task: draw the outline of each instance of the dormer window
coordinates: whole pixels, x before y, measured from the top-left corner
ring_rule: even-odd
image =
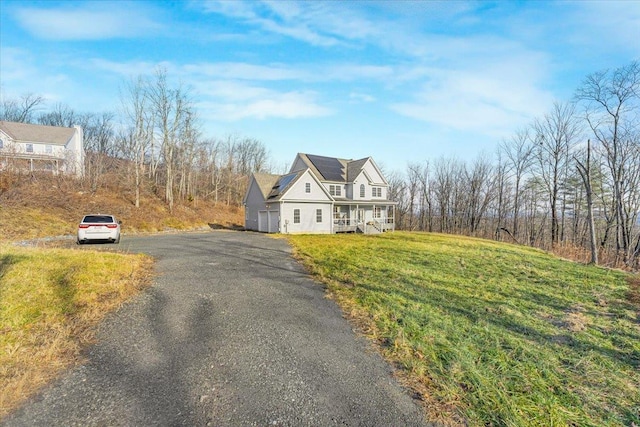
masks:
[[[336,196],[340,197],[341,195],[341,186],[339,185],[330,185],[329,188],[329,192],[331,196]]]
[[[381,187],[372,187],[372,197],[382,197],[382,191]]]

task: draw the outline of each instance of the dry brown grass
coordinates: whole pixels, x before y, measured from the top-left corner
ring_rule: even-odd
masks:
[[[555,245],[551,251],[556,256],[569,260],[585,264],[589,264],[591,260],[591,253],[589,249],[568,243],[563,243],[561,244]],[[608,251],[600,248],[598,252],[598,265],[610,268],[620,269],[630,271],[638,271],[638,266],[630,265],[626,264],[623,257],[620,254],[616,254],[615,251]]]
[[[7,174],[0,174],[0,227],[3,231],[0,241],[10,241],[52,236],[75,234],[77,224],[86,213],[108,213],[114,215],[123,222],[123,234],[204,228],[213,225],[228,227],[241,226],[244,222],[244,208],[208,201],[197,200],[177,202],[172,213],[160,198],[150,193],[144,193],[141,198],[140,207],[136,208],[131,194],[115,185],[98,188],[94,193],[82,188],[76,181],[46,174],[29,176],[14,176],[10,179]]]
[[[151,283],[152,260],[144,255],[131,255],[84,250],[21,248],[2,244],[0,251],[0,388],[0,418],[69,366],[80,361],[82,349],[92,342],[94,335],[94,326],[108,313],[114,310]]]
[[[90,213],[111,213],[123,222],[123,234],[216,227],[236,227],[244,223],[243,208],[199,200],[176,202],[173,212],[169,212],[165,203],[150,192],[142,194],[140,208],[136,208],[131,194],[118,186],[118,178],[104,180],[109,183],[92,192],[73,179],[48,174],[14,175],[1,172],[0,178],[0,332],[0,418],[69,366],[80,361],[82,349],[93,340],[94,326],[110,311],[114,310],[150,283],[151,260],[143,256],[81,250],[20,248],[7,244],[12,241],[75,234],[77,225],[83,215]]]

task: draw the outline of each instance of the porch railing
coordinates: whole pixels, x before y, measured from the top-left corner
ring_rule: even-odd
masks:
[[[334,215],[334,232],[354,232],[357,230],[358,224],[356,220],[349,217],[338,215]]]
[[[371,229],[367,227],[372,227],[379,232],[390,231],[395,231],[395,222],[393,217],[387,218],[377,218],[367,222],[366,225],[364,221],[341,215],[334,215],[333,225],[334,232],[356,232],[360,227],[360,231],[367,233]],[[371,232],[375,232],[372,229]]]

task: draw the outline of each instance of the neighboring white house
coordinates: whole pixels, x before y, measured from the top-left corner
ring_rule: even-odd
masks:
[[[39,125],[4,121],[0,121],[0,171],[11,167],[33,171],[47,170],[55,174],[60,173],[75,175],[77,177],[82,177],[84,173],[84,161],[83,132],[81,127],[77,126],[70,128]]]
[[[253,174],[244,199],[245,213],[245,229],[273,233],[327,233],[350,232],[375,233],[394,230],[394,216],[396,202],[388,200],[388,183],[371,157],[358,160],[350,160],[298,153],[287,175]]]

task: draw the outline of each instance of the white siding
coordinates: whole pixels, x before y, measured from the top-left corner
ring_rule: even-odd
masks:
[[[0,150],[8,154],[12,154],[19,155],[23,158],[33,155],[33,159],[59,161],[61,161],[61,169],[64,173],[74,175],[81,178],[84,174],[84,161],[85,153],[83,145],[83,133],[82,128],[78,126],[74,126],[74,133],[64,146],[58,143],[35,141],[15,141],[4,132],[0,132],[0,137],[3,142],[3,146]],[[27,151],[28,144],[32,147],[32,151]]]
[[[360,173],[356,178],[353,183],[353,200],[369,200],[371,193],[371,191],[368,180],[364,174]],[[364,197],[361,197],[360,189],[361,185],[365,185],[365,193]]]
[[[319,183],[312,177],[311,173],[308,169],[302,176],[298,178],[294,184],[285,192],[284,199],[293,201],[298,200],[328,201],[329,199]],[[306,184],[310,184],[310,193],[306,193]]]
[[[289,202],[281,205],[281,211],[282,233],[332,233],[332,228],[331,203],[303,203]],[[294,224],[294,209],[300,209],[300,224]],[[322,209],[322,223],[316,221],[316,209]]]
[[[252,177],[245,201],[245,228],[249,230],[260,231],[259,224],[258,212],[265,210],[265,202],[263,196],[254,179]]]
[[[369,160],[364,164],[363,169],[366,173],[371,179],[373,184],[379,184],[384,185],[385,181],[383,177],[379,174],[376,168],[372,163],[371,160]]]
[[[84,176],[84,166],[85,152],[83,144],[83,129],[79,126],[74,126],[75,130],[74,134],[67,143],[65,147],[67,155],[67,160],[65,163],[65,169],[67,173],[75,174],[78,178]]]

